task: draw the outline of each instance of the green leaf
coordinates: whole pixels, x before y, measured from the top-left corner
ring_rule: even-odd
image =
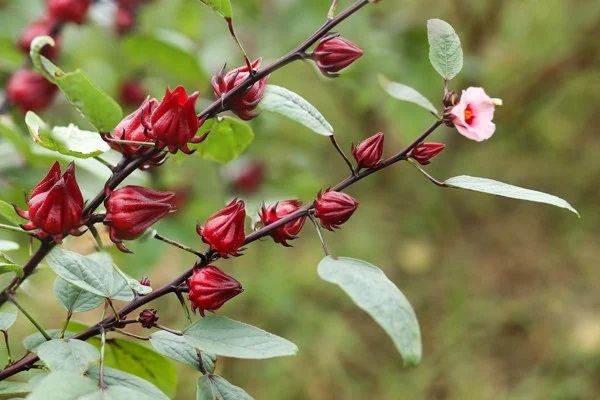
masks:
[[[110,146],[103,140],[98,133],[89,131],[81,130],[72,123],[67,127],[55,127],[51,131],[44,121],[32,111],[28,111],[25,117],[25,121],[27,125],[34,142],[50,150],[56,151],[62,154],[79,158],[84,158],[95,157],[111,149]]]
[[[227,163],[235,159],[247,148],[254,138],[254,133],[249,125],[236,118],[225,117],[217,121],[212,120],[205,123],[202,127],[203,130],[210,129],[210,133],[206,139],[196,147],[198,154],[207,159],[221,163]]]
[[[1,381],[0,384],[0,400],[12,399],[24,396],[31,392],[32,388],[30,384],[21,382]]]
[[[210,316],[201,319],[185,329],[184,336],[190,345],[218,356],[252,359],[261,359],[291,355],[295,355],[298,349],[295,344],[285,339],[250,325],[219,316]]]
[[[85,312],[96,308],[103,304],[105,300],[104,297],[91,293],[72,284],[59,277],[57,277],[54,284],[54,293],[57,298],[69,312]]]
[[[11,241],[7,240],[0,240],[0,251],[7,251],[18,250],[21,246],[16,242]],[[0,262],[1,264],[1,260],[0,258]]]
[[[25,349],[32,352],[36,352],[39,345],[46,342],[47,340],[40,332],[36,332],[28,336],[23,339],[22,343]],[[44,331],[53,339],[59,339],[63,329],[48,329]],[[74,334],[70,331],[66,331],[65,334],[66,338]]]
[[[100,353],[94,346],[81,340],[73,339],[54,339],[46,342],[39,345],[36,352],[41,360],[46,364],[51,371],[67,371],[76,372],[82,374],[88,369],[90,365],[96,362],[100,359]]]
[[[17,308],[11,303],[7,302],[0,306],[0,331],[6,331],[13,325],[17,318],[18,312]]]
[[[431,19],[427,21],[428,39],[430,48],[429,55],[430,61],[435,70],[446,80],[451,80],[461,71],[463,64],[463,54],[460,40],[458,36],[451,25],[440,19]]]
[[[11,272],[15,273],[16,276],[21,277],[23,276],[23,268],[6,255],[0,251],[0,275]],[[13,242],[4,241],[0,240],[0,250],[7,250],[4,242],[13,243]],[[16,248],[18,249],[18,243]]]
[[[59,87],[68,101],[80,111],[87,120],[100,132],[110,132],[120,121],[122,117],[122,111],[120,106],[109,96],[94,84],[83,71],[79,70],[71,72],[65,72],[60,69],[45,57],[39,54],[42,44],[49,43],[53,44],[53,40],[47,36],[38,37],[32,41],[30,53],[34,67],[48,79]]]
[[[391,81],[380,75],[379,79],[380,83],[386,92],[391,96],[399,100],[406,101],[420,106],[438,116],[438,111],[432,103],[423,95],[413,88],[403,84]]]
[[[556,196],[512,185],[486,178],[473,177],[464,175],[450,178],[444,182],[445,186],[470,190],[506,197],[552,205],[569,210],[579,216],[579,213],[566,201]]]
[[[124,387],[135,391],[139,394],[134,398],[137,399],[168,400],[168,397],[153,384],[139,377],[111,368],[104,368],[104,382],[108,387],[115,386]],[[96,366],[92,366],[87,373],[88,376],[97,381],[99,377],[99,368]]]
[[[214,372],[216,357],[206,352],[202,351],[187,342],[185,337],[181,336],[165,331],[160,330],[153,333],[150,337],[150,342],[156,351],[170,358],[188,365],[197,370],[210,373]],[[202,363],[202,368],[199,364]]]
[[[56,247],[49,254],[46,259],[51,269],[59,276],[66,281],[84,290],[102,297],[126,301],[130,301],[134,297],[132,292],[127,283],[121,275],[114,267],[111,257],[106,253],[95,253],[85,256]]]
[[[182,47],[158,37],[147,35],[128,35],[122,42],[123,48],[127,55],[128,61],[132,62],[134,67],[155,68],[169,77],[177,77],[178,82],[182,81],[191,84],[197,84],[197,82],[202,81],[206,74],[193,51]]]
[[[334,135],[334,130],[330,123],[325,118],[315,107],[306,100],[297,94],[289,90],[279,86],[273,85],[268,85],[263,98],[259,104],[262,109],[280,114],[301,124],[321,135],[330,136]]]
[[[93,380],[70,371],[56,371],[48,374],[36,385],[31,393],[26,400],[80,400],[85,399],[85,395],[98,391],[97,381]]]
[[[230,0],[200,0],[205,4],[212,8],[217,12],[225,18],[230,19],[232,18],[232,8]]]
[[[178,377],[176,368],[170,360],[155,352],[147,347],[137,343],[120,339],[113,339],[107,342],[105,350],[105,365],[131,374],[154,383],[161,391],[167,394],[169,398],[174,398],[176,392]]]
[[[10,204],[4,201],[0,200],[0,216],[9,222],[15,225],[18,225],[26,221],[19,218],[15,212],[13,206]]]
[[[321,260],[318,266],[318,274],[324,280],[336,284],[342,288],[360,308],[367,312],[384,330],[391,338],[404,360],[405,364],[415,365],[419,363],[422,352],[420,330],[414,311],[406,298],[393,282],[391,282],[381,270],[373,265],[360,260],[342,257],[335,259],[328,256]]]
[[[113,385],[105,388],[99,388],[94,392],[86,395],[79,400],[128,400],[132,399],[149,400],[153,398],[139,393],[133,389],[122,386],[117,385]]]
[[[196,400],[253,400],[253,397],[239,387],[233,385],[219,375],[208,374],[199,378],[197,382],[197,393]]]

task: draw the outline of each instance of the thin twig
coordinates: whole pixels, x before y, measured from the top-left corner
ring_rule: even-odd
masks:
[[[27,231],[19,227],[10,225],[2,224],[0,224],[0,229],[12,231],[29,235],[34,235],[34,233],[30,232]]]
[[[50,340],[52,339],[41,326],[20,304],[16,301],[13,295],[10,295],[9,298],[12,303],[23,313],[26,317],[36,328],[42,335],[46,340]]]
[[[155,239],[162,241],[171,245],[200,257],[205,256],[200,252],[195,250],[172,239],[168,238],[165,237],[157,233],[154,236]]]
[[[60,338],[64,338],[64,336],[71,318],[72,316],[72,311],[68,311],[66,319],[60,334]]]
[[[237,46],[241,52],[245,63],[248,69],[249,74],[253,74],[254,72],[252,68],[251,62],[250,62],[246,52],[244,49],[235,32],[233,24],[233,20],[231,18],[227,17],[225,20],[227,24],[229,31]]]
[[[312,213],[308,213],[308,217],[314,225],[326,256],[330,256],[330,252],[328,248],[327,244],[322,233],[322,231],[319,225],[315,219]]]
[[[105,389],[106,387],[104,380],[105,355],[106,339],[106,333],[105,329],[101,326],[101,340],[100,357],[99,380],[99,386],[101,389]]]
[[[12,362],[12,358],[9,341],[8,332],[9,331],[3,330],[1,331],[4,337],[5,344],[7,351],[7,365],[10,365]]]
[[[127,336],[141,340],[146,340],[144,341],[150,340],[150,337],[144,336],[139,335],[135,334],[116,328],[113,329],[113,330],[123,335]]]
[[[155,322],[154,327],[168,332],[179,336],[183,336],[183,332],[175,330],[169,328],[156,323]]]
[[[336,140],[334,135],[330,135],[332,136],[329,136],[331,142],[335,148],[336,150],[341,156],[344,160],[348,167],[352,175],[356,175],[356,171],[355,171],[354,167],[349,159],[338,144]]]

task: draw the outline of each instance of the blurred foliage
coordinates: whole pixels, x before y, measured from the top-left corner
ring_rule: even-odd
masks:
[[[466,65],[452,88],[480,85],[506,104],[496,112],[497,133],[483,145],[465,140],[450,129],[434,136],[449,146],[427,170],[439,178],[469,173],[565,196],[582,214],[581,221],[555,208],[458,191],[442,191],[402,164],[353,186],[350,193],[361,201],[359,212],[340,231],[326,236],[335,254],[364,259],[383,268],[411,300],[421,324],[425,357],[420,367],[405,369],[389,338],[337,288],[318,279],[315,268],[323,253],[309,223],[291,250],[274,244],[268,239],[249,246],[244,257],[218,262],[245,285],[245,293],[223,307],[220,313],[254,324],[291,340],[300,347],[299,356],[266,361],[218,360],[217,372],[259,399],[595,399],[600,395],[600,300],[598,294],[600,247],[600,196],[595,183],[600,177],[598,126],[596,119],[600,112],[600,2],[593,0],[383,0],[340,25],[339,32],[364,47],[366,56],[336,80],[323,79],[310,63],[296,63],[272,75],[269,82],[294,90],[317,106],[334,127],[344,148],[379,130],[386,132],[386,149],[391,154],[425,128],[432,118],[418,107],[390,99],[377,82],[378,73],[416,88],[438,104],[442,85],[428,61],[425,20],[436,17],[451,22],[462,39]],[[152,95],[161,96],[166,85],[183,84],[204,94],[201,106],[210,100],[209,75],[224,65],[241,65],[241,60],[221,18],[197,0],[157,0],[142,9],[138,30],[122,42],[100,22],[66,28],[60,65],[67,70],[81,68],[104,90],[115,95],[119,82],[133,74],[140,76]],[[249,205],[288,196],[310,201],[319,189],[335,183],[345,175],[346,169],[325,138],[277,115],[265,115],[251,122],[257,136],[246,153],[267,163],[267,182],[259,193],[247,198]],[[271,60],[283,54],[323,22],[329,3],[322,0],[232,0],[237,30],[249,54]],[[151,181],[156,188],[177,188],[186,200],[182,210],[156,227],[161,233],[198,248],[203,246],[194,232],[194,221],[201,221],[233,195],[221,181],[220,165],[196,157],[176,158],[146,177],[139,175],[130,182]],[[6,115],[0,122],[0,191],[2,199],[23,205],[22,196],[37,182],[56,155],[29,152],[25,136],[19,138]],[[155,288],[190,266],[194,258],[155,241],[129,244],[135,255],[115,254],[118,265],[133,276],[149,275]],[[23,61],[10,45],[25,25],[42,13],[42,0],[0,0],[0,77],[2,81]],[[52,297],[52,273],[45,267],[23,286],[23,301],[50,329],[59,327],[64,312]],[[107,172],[93,160],[79,161],[79,179],[88,198],[100,189]],[[87,126],[63,98],[41,116],[52,124]],[[162,324],[183,327],[185,323],[174,296],[157,303]],[[192,398],[197,375],[180,364],[178,399]],[[12,349],[20,349],[19,339],[34,330],[21,316],[11,337]],[[90,252],[93,243],[87,236],[65,240],[67,248]],[[1,232],[0,238],[20,240],[22,252],[9,253],[20,262],[26,261],[28,244],[23,237]],[[24,132],[23,115],[13,111],[14,124]],[[91,325],[99,317],[93,312],[77,316]],[[0,364],[6,362],[3,347]]]

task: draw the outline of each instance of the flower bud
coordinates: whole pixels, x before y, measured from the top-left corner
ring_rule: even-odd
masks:
[[[144,309],[139,315],[137,320],[139,321],[142,327],[149,329],[153,328],[154,326],[157,322],[159,318],[157,315],[157,310],[155,309]]]
[[[21,34],[18,41],[19,45],[23,52],[29,54],[30,50],[30,45],[34,38],[41,36],[50,36],[54,38],[55,42],[55,46],[45,45],[41,51],[41,54],[50,59],[56,58],[60,51],[60,42],[56,36],[55,31],[60,23],[51,17],[45,16],[40,18],[29,24]]]
[[[364,140],[358,145],[356,147],[352,146],[352,153],[358,164],[358,169],[365,168],[371,168],[377,166],[380,162],[383,154],[384,136],[383,132],[380,132]]]
[[[10,78],[6,87],[6,94],[9,101],[23,111],[38,111],[46,108],[51,104],[57,91],[57,86],[47,80],[40,74],[31,70],[22,69],[15,72]]]
[[[122,241],[135,239],[144,233],[145,230],[170,212],[175,210],[172,201],[175,193],[170,192],[162,192],[138,186],[128,185],[109,194],[104,203],[106,210],[106,216],[103,223],[108,226],[110,239],[114,242],[121,251],[127,252],[128,250],[123,246]]]
[[[123,35],[129,32],[134,28],[136,21],[136,16],[135,11],[131,8],[122,6],[118,6],[115,16],[114,25],[115,30],[119,35]]]
[[[314,51],[314,59],[318,67],[325,76],[336,76],[336,73],[348,66],[363,55],[362,49],[355,44],[343,38],[335,36],[329,36],[321,40]]]
[[[239,281],[212,265],[209,265],[205,267],[196,269],[188,280],[189,298],[194,312],[197,308],[203,317],[205,310],[212,311],[219,309],[223,304],[232,298],[244,291]]]
[[[257,192],[263,183],[265,178],[265,165],[262,161],[245,157],[241,157],[223,167],[222,174],[225,179],[234,193],[241,193],[248,194]]]
[[[265,77],[260,79],[246,90],[232,97],[227,103],[232,111],[239,117],[244,120],[250,120],[256,116],[255,110],[264,94],[268,77]],[[243,66],[225,73],[224,69],[214,75],[211,81],[214,94],[219,99],[251,75],[247,66]],[[255,71],[259,69],[263,59],[259,58],[251,63],[251,67]]]
[[[140,104],[145,100],[147,96],[146,91],[139,80],[135,79],[128,79],[121,83],[119,90],[119,98],[120,102],[126,106],[131,107],[136,107]]]
[[[238,250],[244,245],[245,239],[244,226],[246,213],[245,212],[245,205],[243,201],[234,198],[226,207],[209,217],[203,226],[197,226],[197,231],[205,243],[209,244],[212,248],[225,258],[229,255],[235,256],[239,255]]]
[[[409,157],[412,158],[420,164],[425,165],[429,164],[431,159],[441,152],[445,148],[445,144],[441,143],[423,143],[423,142],[419,144],[410,152]]]
[[[47,8],[50,15],[59,20],[66,22],[71,22],[81,24],[84,20],[92,0],[47,0]]]
[[[55,241],[60,242],[66,233],[78,234],[77,229],[82,223],[82,215],[84,204],[82,195],[75,178],[75,163],[70,163],[62,176],[59,164],[55,162],[45,177],[33,189],[28,200],[28,210],[24,211],[15,207],[16,212],[22,217],[30,221],[20,227],[26,230],[38,230],[37,235],[41,238],[51,235]]]
[[[322,226],[329,230],[334,230],[347,221],[352,215],[358,206],[358,202],[352,197],[345,193],[327,190],[324,193],[319,193],[315,202],[314,201],[315,216],[319,218]]]
[[[151,286],[151,282],[149,277],[147,276],[143,276],[139,281],[139,282],[141,285],[150,287]]]
[[[200,126],[195,110],[195,103],[199,94],[197,91],[188,96],[185,90],[182,86],[178,86],[172,92],[167,88],[165,95],[161,102],[153,111],[151,117],[151,126],[152,130],[151,135],[155,140],[158,146],[162,148],[166,146],[171,153],[176,153],[179,149],[188,155],[192,152],[188,147],[188,143],[198,143],[204,138],[200,137],[194,137]]]
[[[284,200],[267,207],[263,205],[259,213],[260,219],[264,226],[267,226],[298,210],[303,204],[298,200]],[[305,222],[306,217],[302,215],[302,217],[289,222],[277,228],[271,232],[271,236],[277,244],[279,243],[285,246],[290,246],[287,242],[289,240],[295,239],[301,230]]]

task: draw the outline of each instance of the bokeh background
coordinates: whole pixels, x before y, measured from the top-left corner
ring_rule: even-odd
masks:
[[[363,259],[381,267],[409,298],[420,321],[424,347],[423,363],[415,368],[405,368],[388,337],[336,287],[318,279],[315,268],[323,253],[314,231],[308,223],[292,249],[276,245],[269,239],[249,246],[244,257],[217,263],[244,284],[245,292],[218,311],[292,340],[301,350],[296,357],[262,361],[220,359],[217,372],[259,399],[595,399],[600,397],[600,244],[599,182],[600,48],[600,2],[593,0],[384,0],[359,12],[337,30],[366,49],[364,57],[337,80],[323,79],[310,63],[296,63],[273,74],[269,81],[296,91],[316,105],[334,126],[344,148],[379,130],[386,133],[386,154],[399,150],[431,123],[431,116],[415,106],[389,98],[378,84],[378,74],[414,87],[439,104],[443,82],[429,65],[425,21],[435,17],[449,21],[460,35],[466,57],[464,71],[450,86],[458,90],[470,85],[483,85],[488,93],[505,101],[497,112],[495,137],[484,143],[471,142],[445,127],[433,136],[448,148],[426,169],[439,179],[464,174],[487,177],[564,196],[581,212],[581,220],[558,208],[435,187],[407,165],[398,165],[353,186],[349,192],[361,201],[358,213],[339,231],[325,236],[335,254]],[[100,87],[115,95],[120,82],[135,74],[153,96],[161,96],[166,85],[181,84],[201,91],[204,105],[210,100],[209,76],[224,64],[240,65],[240,58],[222,20],[196,0],[156,0],[141,9],[138,25],[130,38],[117,39],[100,10],[88,25],[67,27],[63,39],[63,53],[57,63],[66,69],[83,68]],[[257,137],[243,156],[265,164],[265,181],[254,194],[234,192],[221,165],[196,157],[175,157],[159,170],[129,180],[180,191],[183,210],[157,226],[158,231],[197,248],[204,247],[194,232],[194,222],[202,220],[237,193],[256,209],[261,201],[294,197],[309,201],[319,189],[338,182],[347,172],[326,139],[278,116],[265,114],[251,122]],[[233,0],[237,30],[250,55],[272,60],[290,49],[323,22],[329,3],[324,0]],[[22,113],[13,110],[0,117],[0,198],[23,205],[23,196],[42,176],[56,156],[28,152],[14,132],[25,132]],[[134,256],[115,254],[119,265],[133,276],[150,275],[153,286],[161,285],[194,263],[192,256],[157,242],[133,243]],[[0,82],[23,62],[13,43],[25,25],[43,12],[41,0],[0,0]],[[53,274],[45,267],[24,287],[23,302],[49,327],[59,327],[65,313],[51,294]],[[85,124],[61,96],[42,116],[56,125]],[[92,160],[79,163],[79,179],[89,197],[101,188],[103,168]],[[163,324],[182,328],[185,323],[175,298],[167,298],[156,304]],[[179,364],[177,399],[193,398],[197,374]],[[18,353],[21,337],[34,331],[22,316],[10,341]],[[2,231],[0,238],[20,241],[22,251],[10,253],[21,263],[27,259],[28,245],[24,238]],[[93,243],[85,237],[65,240],[66,247],[91,252]],[[94,312],[78,315],[77,320],[91,325],[99,316]],[[164,54],[155,40],[181,50]],[[5,352],[2,346],[0,364],[4,364]]]

